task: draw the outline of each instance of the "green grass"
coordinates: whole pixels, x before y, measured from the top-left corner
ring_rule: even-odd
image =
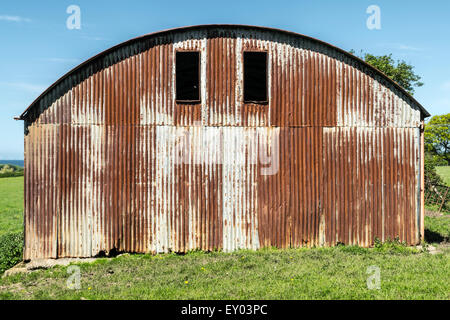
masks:
[[[442,178],[444,182],[447,186],[450,186],[450,166],[437,166],[436,169],[437,174],[442,177]]]
[[[67,288],[67,267],[57,267],[46,270],[38,270],[26,275],[20,274],[0,279],[0,298],[7,299],[205,299],[450,299],[450,253],[433,255],[427,253],[401,252],[384,253],[376,250],[342,246],[337,248],[292,249],[283,250],[267,249],[256,251],[240,251],[230,254],[217,252],[211,253],[194,252],[184,255],[167,254],[163,255],[126,255],[111,259],[103,258],[91,264],[81,264],[81,289],[75,290]],[[381,290],[368,290],[367,285],[367,270],[371,265],[380,267]]]
[[[450,242],[450,215],[443,215],[439,217],[430,217],[426,216],[425,219],[426,233],[426,237],[428,242],[439,243],[443,241]]]
[[[23,193],[24,177],[10,177],[8,178],[0,178],[0,235],[10,232],[22,231],[23,219]]]
[[[433,255],[394,244],[390,244],[371,249],[343,246],[334,248],[292,249],[285,250],[265,249],[258,251],[241,251],[233,253],[214,252],[210,253],[194,252],[184,255],[167,254],[163,255],[125,255],[115,258],[102,258],[91,264],[81,264],[81,290],[68,289],[66,283],[68,278],[67,267],[57,267],[46,270],[38,270],[28,274],[18,274],[0,279],[0,299],[208,299],[450,299],[450,249],[443,249],[443,253]],[[23,178],[0,178],[0,234],[22,229]],[[447,216],[426,217],[426,229],[442,237],[448,236],[450,229]],[[381,274],[381,290],[369,290],[366,284],[368,266],[379,266]]]
[[[425,205],[425,210],[428,211],[438,212],[440,205]],[[450,215],[450,210],[446,208],[449,206],[447,204],[447,207],[443,207],[440,212],[440,214],[446,215]],[[425,227],[427,227],[426,223],[425,222]]]

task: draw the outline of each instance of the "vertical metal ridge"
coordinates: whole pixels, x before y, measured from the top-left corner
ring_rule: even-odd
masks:
[[[211,33],[204,31],[189,31],[166,39],[162,38],[140,51],[134,44],[110,56],[115,62],[85,78],[68,78],[65,84],[76,83],[67,92],[54,99],[47,97],[41,101],[39,117],[28,126],[24,142],[25,165],[24,206],[25,249],[23,258],[92,256],[104,251],[157,252],[222,249],[228,251],[241,248],[319,246],[341,243],[371,246],[376,238],[383,240],[396,237],[410,244],[417,243],[421,226],[417,217],[420,176],[420,110],[414,109],[401,95],[385,86],[382,81],[348,58],[310,43],[248,30]],[[175,102],[175,53],[178,49],[201,51],[201,103],[183,104]],[[244,50],[263,50],[268,52],[268,105],[243,103],[243,55]],[[268,166],[259,159],[260,153],[273,157],[273,140],[278,140],[278,171],[272,175],[262,175]],[[189,151],[180,163],[178,148],[184,141]]]

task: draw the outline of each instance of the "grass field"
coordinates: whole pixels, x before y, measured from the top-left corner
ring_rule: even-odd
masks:
[[[426,216],[425,219],[426,233],[427,241],[431,243],[450,242],[450,215],[446,214],[442,214],[441,216],[436,216],[432,217]]]
[[[386,253],[355,247],[339,247],[335,248],[295,249],[282,250],[266,249],[255,252],[249,251],[239,251],[231,254],[194,252],[183,256],[174,254],[158,255],[126,255],[111,259],[105,258],[100,259],[91,264],[80,264],[81,287],[78,291],[67,288],[68,273],[66,267],[56,267],[51,269],[35,271],[27,275],[14,275],[0,280],[0,298],[7,299],[450,299],[450,254],[409,253],[404,250]],[[380,267],[380,290],[367,288],[367,279],[371,275],[366,272],[370,266]]]
[[[0,178],[0,235],[9,232],[21,231],[23,227],[23,181],[24,181],[23,177],[12,177],[10,178]]]
[[[442,178],[444,182],[447,186],[450,186],[450,166],[438,166],[437,168],[436,166],[436,171]]]
[[[0,299],[450,299],[450,249],[444,246],[441,253],[434,255],[398,245],[384,245],[378,248],[367,249],[348,246],[339,246],[334,248],[290,249],[285,250],[267,249],[256,251],[240,251],[233,253],[214,252],[210,253],[192,252],[185,255],[168,254],[158,255],[124,255],[114,258],[101,258],[92,263],[79,264],[81,271],[81,288],[77,290],[69,289],[66,282],[69,276],[67,267],[56,267],[45,270],[39,270],[26,274],[17,274],[0,279]],[[0,178],[0,233],[20,230],[22,225],[22,202],[23,178]],[[426,217],[426,229],[440,240],[450,233],[449,216],[442,215],[434,217]],[[371,265],[380,269],[381,289],[369,290],[367,286],[368,269]]]

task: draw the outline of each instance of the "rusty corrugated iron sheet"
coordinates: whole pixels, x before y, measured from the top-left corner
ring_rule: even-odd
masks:
[[[397,237],[411,245],[420,241],[421,219],[421,137],[420,126],[423,113],[419,107],[394,85],[365,65],[334,48],[306,37],[260,29],[208,27],[197,30],[182,30],[125,45],[71,74],[38,101],[39,106],[28,111],[26,121],[25,154],[25,259],[49,257],[86,257],[109,251],[150,252],[252,248],[271,246],[288,247],[346,244],[372,245],[376,236],[382,240]],[[174,98],[174,54],[179,48],[201,51],[201,104],[177,104]],[[265,105],[243,103],[242,51],[255,49],[268,51],[269,104]]]

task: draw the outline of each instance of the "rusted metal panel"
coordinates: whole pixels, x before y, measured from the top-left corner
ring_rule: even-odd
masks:
[[[55,171],[53,170],[56,166],[56,154],[59,147],[56,141],[59,129],[57,126],[50,125],[46,125],[40,128],[34,128],[26,138],[25,145],[26,160],[25,187],[25,213],[24,217],[25,233],[25,246],[27,255],[36,257],[43,255],[47,257],[57,257],[57,249],[56,245],[57,231],[57,222],[58,218],[57,211],[58,204],[54,196],[58,192],[57,185],[57,176]]]
[[[256,28],[232,27],[209,27],[175,32],[134,41],[110,51],[69,75],[39,99],[27,113],[25,144],[25,259],[48,257],[86,257],[109,251],[149,252],[186,251],[195,249],[232,251],[241,248],[318,246],[342,243],[370,246],[376,237],[382,240],[397,237],[410,244],[419,242],[423,216],[420,184],[422,171],[420,122],[423,112],[417,104],[382,76],[367,66],[334,48],[306,37]],[[195,50],[201,52],[200,74],[201,102],[194,104],[180,104],[175,101],[175,50]],[[268,54],[268,104],[243,103],[243,54],[244,50],[265,50]]]
[[[416,236],[418,226],[415,216],[417,204],[417,183],[416,174],[418,149],[415,140],[415,130],[411,128],[327,128],[324,132],[324,159],[323,212],[326,222],[326,243],[333,245],[339,243],[359,244],[366,246],[372,245],[375,238],[382,240],[393,239],[397,237],[402,241],[413,244],[420,240]]]
[[[277,146],[278,150],[270,150],[280,157],[272,157],[279,162],[278,168],[274,167],[276,174],[258,175],[258,194],[260,242],[261,246],[292,247],[319,245],[321,189],[322,163],[322,128],[308,127],[300,128],[280,128],[272,138],[278,137],[278,143],[272,144]]]
[[[419,127],[421,110],[406,101],[406,97],[387,85],[385,80],[346,56],[338,54],[329,48],[317,46],[302,38],[237,29],[233,32],[227,32],[225,37],[221,37],[210,31],[185,32],[171,38],[172,42],[153,46],[135,55],[139,45],[122,48],[120,56],[128,57],[91,75],[69,90],[60,98],[51,104],[52,96],[40,101],[43,111],[34,123],[59,123],[64,122],[80,124],[104,123],[111,124],[186,125],[200,122],[204,125],[273,126],[371,126]],[[201,74],[202,102],[198,104],[177,104],[174,100],[174,54],[176,50],[196,50],[202,52]],[[269,105],[243,104],[242,65],[242,53],[246,50],[266,50],[269,56]],[[69,103],[68,98],[71,104],[71,116],[63,114],[68,111],[62,105]],[[48,110],[48,104],[55,110]]]

